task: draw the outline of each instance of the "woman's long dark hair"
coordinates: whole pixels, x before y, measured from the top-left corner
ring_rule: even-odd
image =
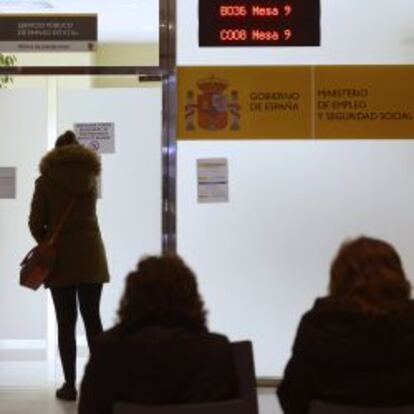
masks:
[[[331,266],[330,289],[330,294],[333,299],[341,303],[344,307],[352,309],[365,314],[378,315],[385,315],[403,311],[407,306],[411,291],[411,286],[405,275],[400,257],[392,245],[384,241],[365,237],[361,237],[345,243],[341,247]]]
[[[189,267],[178,256],[166,255],[164,256],[150,256],[140,260],[135,271],[131,272],[127,277],[125,292],[121,300],[120,307],[118,314],[120,323],[126,326],[135,326],[133,327],[152,325],[183,326],[201,332],[207,331],[206,320],[206,313],[202,299],[199,293],[195,276]]]

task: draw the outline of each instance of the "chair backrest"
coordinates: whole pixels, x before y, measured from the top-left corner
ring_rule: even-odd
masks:
[[[222,401],[196,404],[164,405],[140,405],[124,402],[117,402],[114,406],[113,414],[258,414],[258,406],[256,388],[256,383],[254,365],[252,345],[250,341],[232,342],[233,353],[239,385],[239,396],[237,399]]]
[[[315,401],[311,403],[310,409],[308,414],[414,414],[414,406],[406,406],[386,407],[382,408],[372,407],[365,407],[349,406],[333,404],[325,402],[319,401]]]
[[[252,343],[249,341],[232,342],[233,355],[236,368],[239,386],[239,398],[245,402],[250,407],[248,411],[252,414],[258,414],[258,404],[256,386],[256,379]]]
[[[250,414],[248,407],[242,400],[228,400],[228,401],[194,404],[166,405],[143,405],[120,402],[115,404],[113,414]]]

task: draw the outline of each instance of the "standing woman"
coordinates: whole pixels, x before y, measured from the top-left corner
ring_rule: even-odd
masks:
[[[55,147],[44,156],[40,163],[40,177],[36,179],[29,220],[30,231],[38,243],[49,239],[54,229],[70,204],[74,199],[74,205],[57,240],[57,257],[55,265],[45,284],[50,289],[55,308],[58,328],[58,343],[65,381],[61,388],[56,391],[56,397],[65,400],[77,400],[76,381],[76,336],[77,302],[84,322],[89,349],[95,336],[100,334],[102,330],[99,308],[103,283],[110,281],[104,246],[101,236],[96,213],[97,191],[97,179],[101,169],[100,159],[95,152],[79,144],[74,133],[68,130],[56,140]]]

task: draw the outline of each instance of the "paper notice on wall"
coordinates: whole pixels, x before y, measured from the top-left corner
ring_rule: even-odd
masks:
[[[197,166],[198,190],[198,203],[228,202],[229,198],[228,181],[228,163],[226,158],[211,158],[209,159],[197,159]]]
[[[16,199],[16,168],[12,167],[11,168],[7,167],[0,167],[0,199]]]
[[[91,123],[74,123],[74,129],[75,133],[80,143],[92,149],[101,154],[111,153],[115,153],[115,124],[112,122],[93,122]]]

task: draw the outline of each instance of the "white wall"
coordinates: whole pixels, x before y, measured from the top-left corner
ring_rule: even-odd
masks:
[[[285,365],[300,316],[311,306],[315,298],[325,294],[328,280],[330,262],[338,246],[344,238],[365,234],[386,239],[394,243],[401,253],[409,274],[414,277],[414,256],[411,249],[414,244],[414,222],[411,217],[414,206],[414,193],[411,189],[414,175],[414,142],[339,141],[306,143],[291,141],[222,142],[192,142],[180,143],[178,149],[178,249],[198,274],[201,290],[206,300],[211,328],[226,333],[233,339],[251,338],[254,342],[257,373],[261,376],[280,376]],[[229,161],[229,204],[197,204],[196,158],[227,157]]]
[[[199,275],[200,285],[210,312],[210,328],[229,334],[231,339],[251,338],[254,343],[257,375],[262,376],[282,376],[301,314],[311,306],[316,296],[324,295],[328,282],[330,262],[342,240],[364,234],[384,238],[394,243],[401,254],[407,270],[414,283],[413,227],[414,193],[411,183],[414,176],[414,143],[410,141],[179,141],[178,146],[177,192],[178,250]],[[212,65],[363,64],[414,64],[414,3],[408,0],[384,1],[322,0],[322,46],[318,48],[198,48],[197,0],[178,0],[178,63],[183,66]],[[226,204],[196,204],[196,159],[209,157],[227,157],[229,161],[230,202]]]
[[[0,341],[7,340],[11,341],[20,340],[37,341],[46,341],[46,295],[44,289],[34,292],[20,287],[18,282],[19,264],[27,252],[35,243],[31,237],[27,226],[30,203],[34,187],[34,181],[38,174],[38,163],[47,145],[47,94],[46,89],[40,89],[10,90],[0,89],[0,123],[1,127],[0,144],[0,167],[17,167],[17,199],[0,199]]]
[[[60,87],[58,97],[58,132],[73,128],[76,122],[115,122],[115,154],[102,154],[102,197],[99,201],[99,218],[103,239],[106,247],[112,282],[105,286],[102,307],[103,320],[105,329],[113,324],[127,273],[134,268],[140,256],[144,254],[159,254],[161,250],[161,94],[160,88],[100,89],[65,89]]]
[[[124,0],[120,1],[108,0],[48,0],[54,9],[48,10],[53,13],[98,13],[98,36],[100,41],[111,42],[158,43],[159,2],[152,0]]]

